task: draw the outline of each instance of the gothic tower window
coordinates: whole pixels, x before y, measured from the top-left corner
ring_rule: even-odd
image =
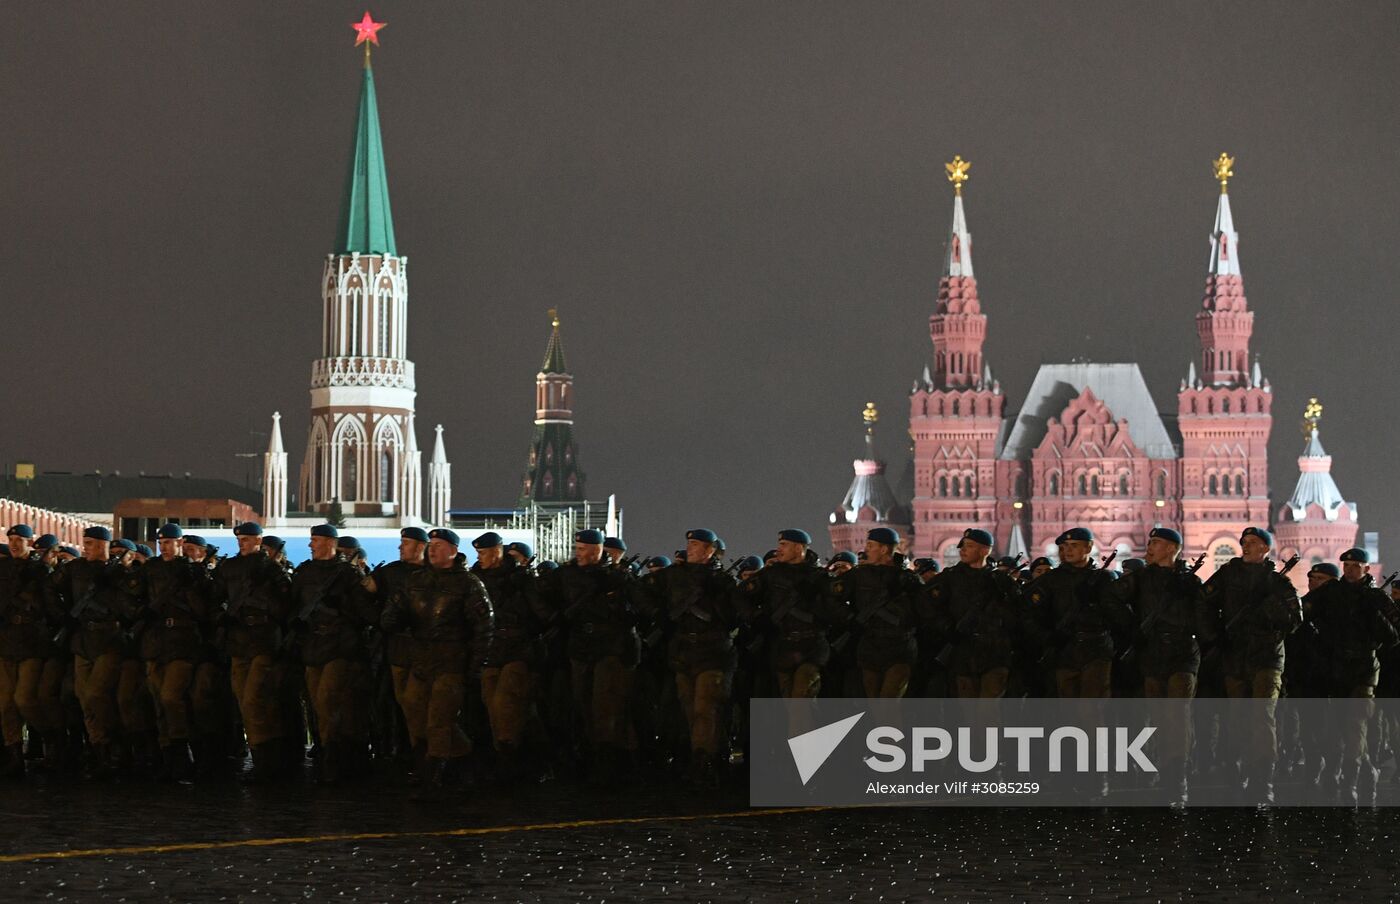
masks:
[[[1088,487],[1086,475],[1082,473],[1077,475],[1076,484],[1076,494],[1080,496],[1084,496],[1088,495]]]
[[[355,501],[358,497],[357,491],[358,471],[358,445],[353,442],[346,442],[342,448],[342,477],[341,500],[346,501]]]
[[[948,497],[948,483],[946,475],[940,475],[938,478],[938,486],[937,495],[940,497]]]
[[[1096,496],[1100,496],[1100,489],[1099,476],[1096,472],[1090,475],[1090,495]]]
[[[1166,494],[1166,473],[1158,471],[1154,479],[1154,493],[1157,498],[1163,498]]]
[[[1231,405],[1229,397],[1223,397],[1221,401],[1222,409],[1222,413],[1229,414],[1231,411]],[[1227,354],[1227,362],[1228,360],[1228,352]]]
[[[1127,471],[1119,473],[1118,494],[1122,496],[1126,496],[1130,495],[1130,477]]]
[[[1048,478],[1048,495],[1053,496],[1060,496],[1060,479],[1058,473],[1051,473]]]
[[[1235,492],[1237,496],[1245,496],[1244,482],[1244,478],[1243,474],[1235,474]]]
[[[393,470],[392,455],[390,450],[387,446],[381,449],[379,460],[379,497],[381,501],[392,502],[394,498],[393,491]]]
[[[1207,494],[1213,496],[1219,495],[1217,475],[1213,473],[1209,475],[1207,486]]]
[[[1227,496],[1231,495],[1231,484],[1229,475],[1227,474],[1221,476],[1221,495]]]

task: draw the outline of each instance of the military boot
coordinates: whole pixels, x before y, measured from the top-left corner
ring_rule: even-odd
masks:
[[[1166,804],[1174,809],[1184,808],[1188,802],[1188,780],[1186,763],[1180,760],[1173,760],[1165,764],[1160,774],[1159,793]]]
[[[411,792],[410,799],[416,801],[431,801],[440,800],[445,786],[449,760],[441,758],[426,758],[422,770],[422,783]]]
[[[324,785],[336,785],[343,779],[343,766],[344,758],[340,744],[332,742],[322,744],[318,761],[317,782]]]
[[[1368,807],[1375,806],[1380,783],[1380,769],[1368,760],[1361,763],[1358,785],[1358,801],[1359,805]]]
[[[66,740],[62,731],[57,732],[48,732],[44,734],[44,749],[45,755],[41,768],[49,774],[58,774],[66,771]]]
[[[172,782],[172,757],[169,746],[159,748],[159,754],[150,770],[150,776],[155,782],[166,783]]]
[[[22,744],[17,743],[4,747],[4,765],[0,769],[0,778],[9,779],[16,779],[23,778],[25,774],[25,762]]]
[[[189,741],[182,739],[172,741],[170,745],[163,753],[165,768],[170,780],[179,783],[189,783],[193,781],[195,772]]]
[[[1274,801],[1274,791],[1273,786],[1275,767],[1274,761],[1269,760],[1257,762],[1250,770],[1247,791],[1247,803],[1260,807],[1272,805]]]
[[[118,773],[121,760],[121,754],[117,745],[110,742],[95,744],[90,748],[90,759],[83,773],[83,779],[91,781],[105,781],[114,778]]]

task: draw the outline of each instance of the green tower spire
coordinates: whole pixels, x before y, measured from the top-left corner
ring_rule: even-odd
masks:
[[[362,91],[354,137],[354,146],[334,250],[338,254],[360,253],[397,255],[372,70],[366,58]]]

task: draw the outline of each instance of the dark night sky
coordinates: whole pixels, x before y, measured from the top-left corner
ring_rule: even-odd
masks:
[[[374,61],[398,244],[410,261],[410,356],[417,364],[420,443],[445,424],[457,506],[510,503],[523,470],[548,307],[559,306],[578,391],[577,432],[591,496],[619,493],[634,549],[673,550],[688,526],[713,526],[742,551],[767,549],[777,528],[797,524],[819,535],[848,485],[866,399],[882,408],[881,449],[897,460],[907,424],[907,390],[931,351],[927,331],[952,206],[942,164],[957,152],[974,162],[966,200],[992,365],[1015,407],[1042,361],[1140,361],[1159,407],[1168,411],[1191,358],[1217,191],[1208,164],[1224,149],[1237,157],[1231,192],[1255,340],[1276,396],[1271,482],[1276,499],[1292,491],[1306,397],[1324,401],[1323,435],[1340,486],[1397,561],[1400,525],[1390,467],[1397,386],[1391,375],[1400,257],[1397,73],[1400,9],[1391,3],[543,3],[377,2],[374,16],[389,23]],[[0,461],[33,460],[43,469],[186,471],[243,480],[243,451],[262,452],[271,411],[281,409],[294,470],[305,446],[309,371],[319,329],[318,277],[335,228],[361,73],[351,28],[362,4],[168,2],[11,5],[0,69],[4,113],[3,194],[8,429],[0,433]]]

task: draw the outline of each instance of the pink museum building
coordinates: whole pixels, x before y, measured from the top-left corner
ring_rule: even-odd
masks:
[[[866,411],[866,454],[854,462],[855,478],[840,508],[832,514],[830,532],[834,549],[859,548],[869,527],[884,523],[902,530],[910,554],[953,562],[963,529],[977,525],[993,531],[999,554],[1055,555],[1055,538],[1070,525],[1092,528],[1102,553],[1117,549],[1120,558],[1140,554],[1154,525],[1181,530],[1189,557],[1207,552],[1202,578],[1239,552],[1238,537],[1244,525],[1277,523],[1278,556],[1299,553],[1304,562],[1330,560],[1357,542],[1356,505],[1342,500],[1317,437],[1317,414],[1310,405],[1299,482],[1288,504],[1270,510],[1267,446],[1272,424],[1272,392],[1249,348],[1255,319],[1247,304],[1227,186],[1233,160],[1223,155],[1214,164],[1220,187],[1203,296],[1194,318],[1200,348],[1176,392],[1174,411],[1160,409],[1136,363],[1042,364],[1019,410],[1011,409],[982,352],[989,324],[979,297],[962,194],[970,165],[958,157],[946,169],[955,190],[953,215],[934,313],[929,319],[933,358],[910,392],[912,479],[893,491],[874,449],[872,409]]]

